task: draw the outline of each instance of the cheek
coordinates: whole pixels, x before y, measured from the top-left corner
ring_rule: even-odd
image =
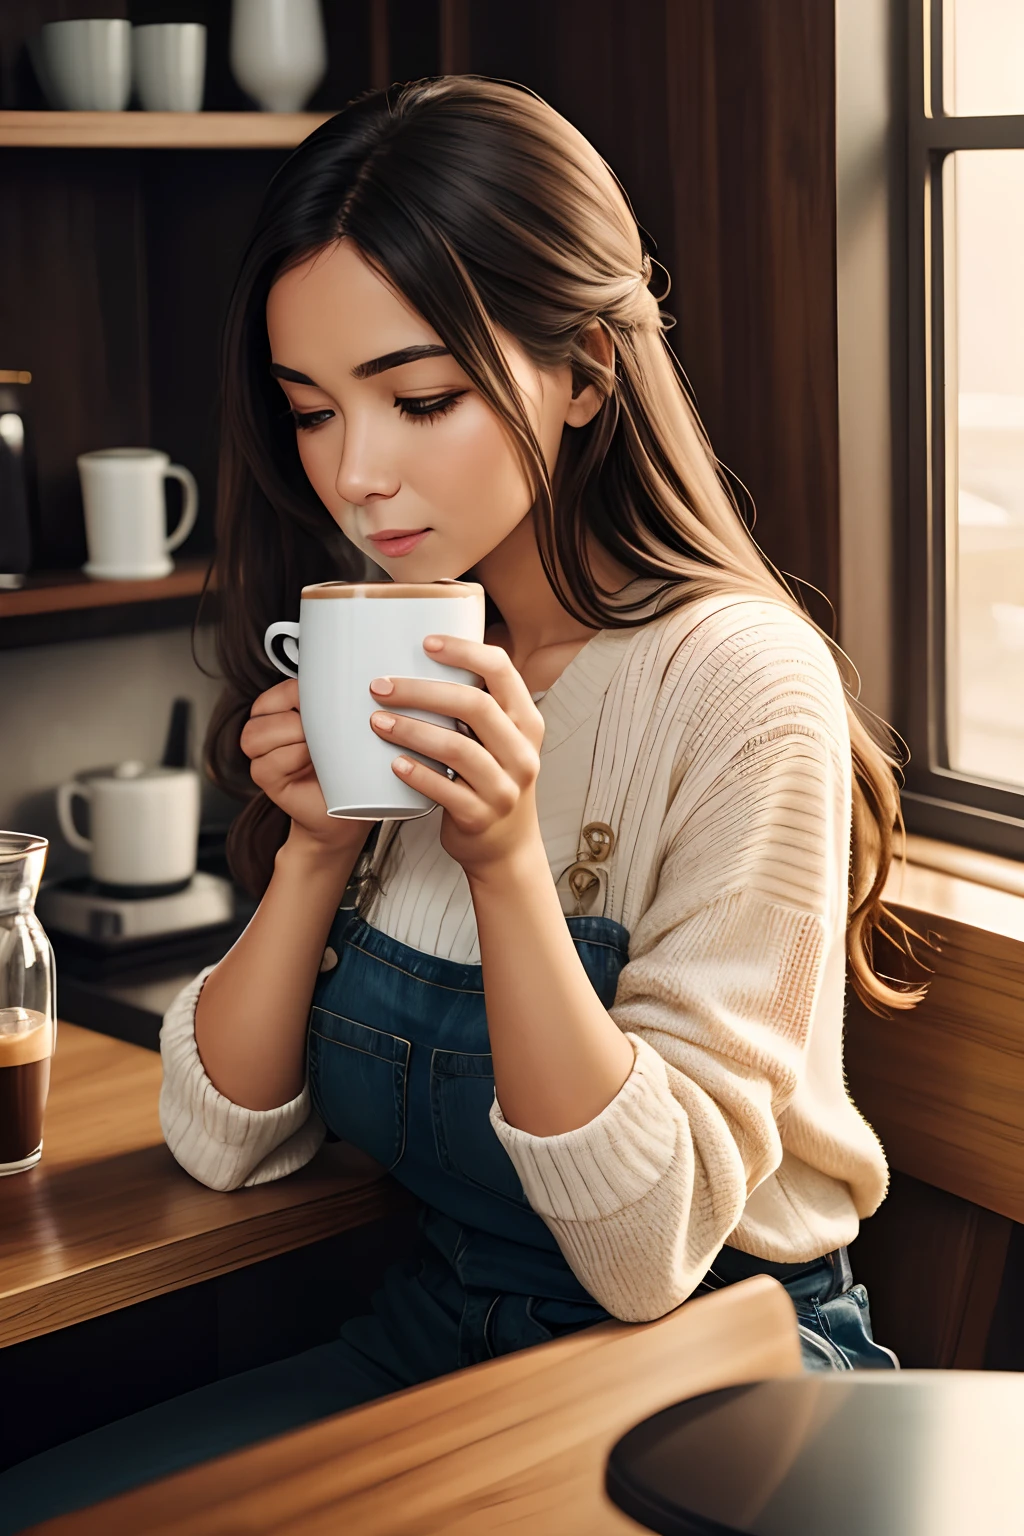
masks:
[[[337,501],[337,493],[334,487],[338,457],[337,447],[328,447],[324,440],[328,434],[322,433],[297,433],[297,449],[303,469],[313,489],[328,506]]]
[[[416,437],[426,441],[413,444],[418,470],[409,462],[409,481],[420,480],[421,490],[427,492],[426,477],[450,506],[456,501],[478,507],[482,497],[486,497],[491,513],[524,515],[529,503],[528,488],[512,445],[493,412],[475,395],[434,427],[424,425],[413,428]]]

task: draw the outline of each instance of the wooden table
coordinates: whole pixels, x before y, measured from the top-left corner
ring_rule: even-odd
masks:
[[[604,1466],[612,1446],[633,1424],[684,1398],[729,1385],[801,1372],[800,1351],[793,1307],[782,1285],[763,1275],[691,1302],[650,1325],[609,1323],[446,1376],[121,1496],[33,1528],[38,1536],[215,1536],[242,1532],[302,1536],[513,1536],[636,1536],[642,1528],[612,1505],[603,1490]]]
[[[342,1143],[323,1148],[310,1165],[289,1178],[251,1189],[219,1194],[199,1184],[175,1163],[162,1138],[157,1111],[162,1064],[153,1052],[61,1022],[45,1122],[43,1160],[28,1172],[0,1179],[0,1347],[23,1341],[231,1271],[363,1224],[401,1208],[407,1198],[374,1161]]]

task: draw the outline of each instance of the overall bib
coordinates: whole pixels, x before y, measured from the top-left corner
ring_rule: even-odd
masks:
[[[595,1324],[609,1315],[575,1277],[545,1223],[530,1209],[517,1174],[488,1121],[494,1091],[481,966],[433,957],[375,930],[350,906],[336,915],[313,999],[308,1039],[310,1089],[314,1105],[332,1135],[367,1150],[422,1202],[417,1256],[386,1270],[369,1315],[345,1321],[336,1341],[200,1388],[55,1447],[0,1474],[0,1536],[399,1389]],[[806,1264],[774,1264],[725,1247],[694,1295],[761,1273],[779,1278],[796,1304],[805,1367],[822,1370],[896,1366],[895,1356],[872,1340],[866,1292],[853,1282],[845,1248]],[[629,946],[626,928],[602,915],[565,917],[578,955],[604,1007],[611,1007]],[[582,829],[582,859],[568,871],[568,886],[580,900],[615,841],[609,826],[592,822]]]
[[[313,1103],[330,1132],[367,1150],[421,1201],[419,1258],[388,1272],[371,1317],[345,1323],[341,1336],[366,1357],[394,1375],[392,1390],[607,1320],[609,1315],[575,1277],[545,1222],[530,1208],[517,1173],[488,1120],[494,1089],[481,967],[424,954],[371,927],[352,909],[341,909],[332,928],[325,963],[338,962],[318,980],[309,1025],[309,1078]],[[783,1282],[797,1309],[805,1367],[822,1370],[894,1366],[896,1357],[872,1340],[865,1289],[854,1285],[845,1248],[802,1265],[772,1263],[725,1247],[695,1292],[696,1296],[762,1272]],[[605,916],[578,915],[565,917],[577,954],[603,1006],[613,1006],[619,973],[628,959],[628,932]],[[584,827],[580,848],[597,848],[597,860],[609,853],[615,836],[602,822]],[[569,872],[569,889],[582,890],[593,870],[581,862]]]

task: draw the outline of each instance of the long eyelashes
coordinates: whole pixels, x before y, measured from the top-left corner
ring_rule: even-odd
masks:
[[[458,391],[441,396],[427,398],[421,397],[395,399],[395,408],[405,417],[419,421],[430,422],[436,421],[453,410],[465,391]],[[334,412],[328,408],[305,413],[291,408],[285,414],[291,417],[297,430],[310,430],[333,418]]]
[[[292,409],[284,413],[291,417],[298,430],[306,430],[321,424],[332,417],[334,413],[329,410],[323,410],[305,413]]]
[[[447,395],[430,398],[404,398],[395,400],[395,406],[403,416],[423,421],[436,421],[451,411],[466,391],[458,391]]]

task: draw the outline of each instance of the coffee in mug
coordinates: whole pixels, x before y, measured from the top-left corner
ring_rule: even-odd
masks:
[[[300,714],[312,761],[330,816],[357,820],[408,819],[427,814],[437,803],[396,776],[390,764],[402,754],[443,773],[445,765],[401,745],[379,739],[369,722],[376,709],[393,707],[375,700],[368,686],[378,676],[436,679],[483,687],[483,679],[469,671],[441,663],[422,649],[429,634],[445,634],[482,642],[485,624],[485,591],[479,583],[441,580],[422,583],[332,581],[302,588],[299,622],[282,621],[271,624],[265,634],[266,653],[284,675],[298,677]],[[463,723],[429,712],[395,705],[395,712],[457,731]],[[285,653],[299,668],[293,671],[275,652],[274,643],[281,636]]]
[[[36,1010],[19,1007],[0,1008],[0,1176],[22,1171],[39,1160],[42,1148],[43,1121],[48,1092],[54,1033],[48,1016]]]

